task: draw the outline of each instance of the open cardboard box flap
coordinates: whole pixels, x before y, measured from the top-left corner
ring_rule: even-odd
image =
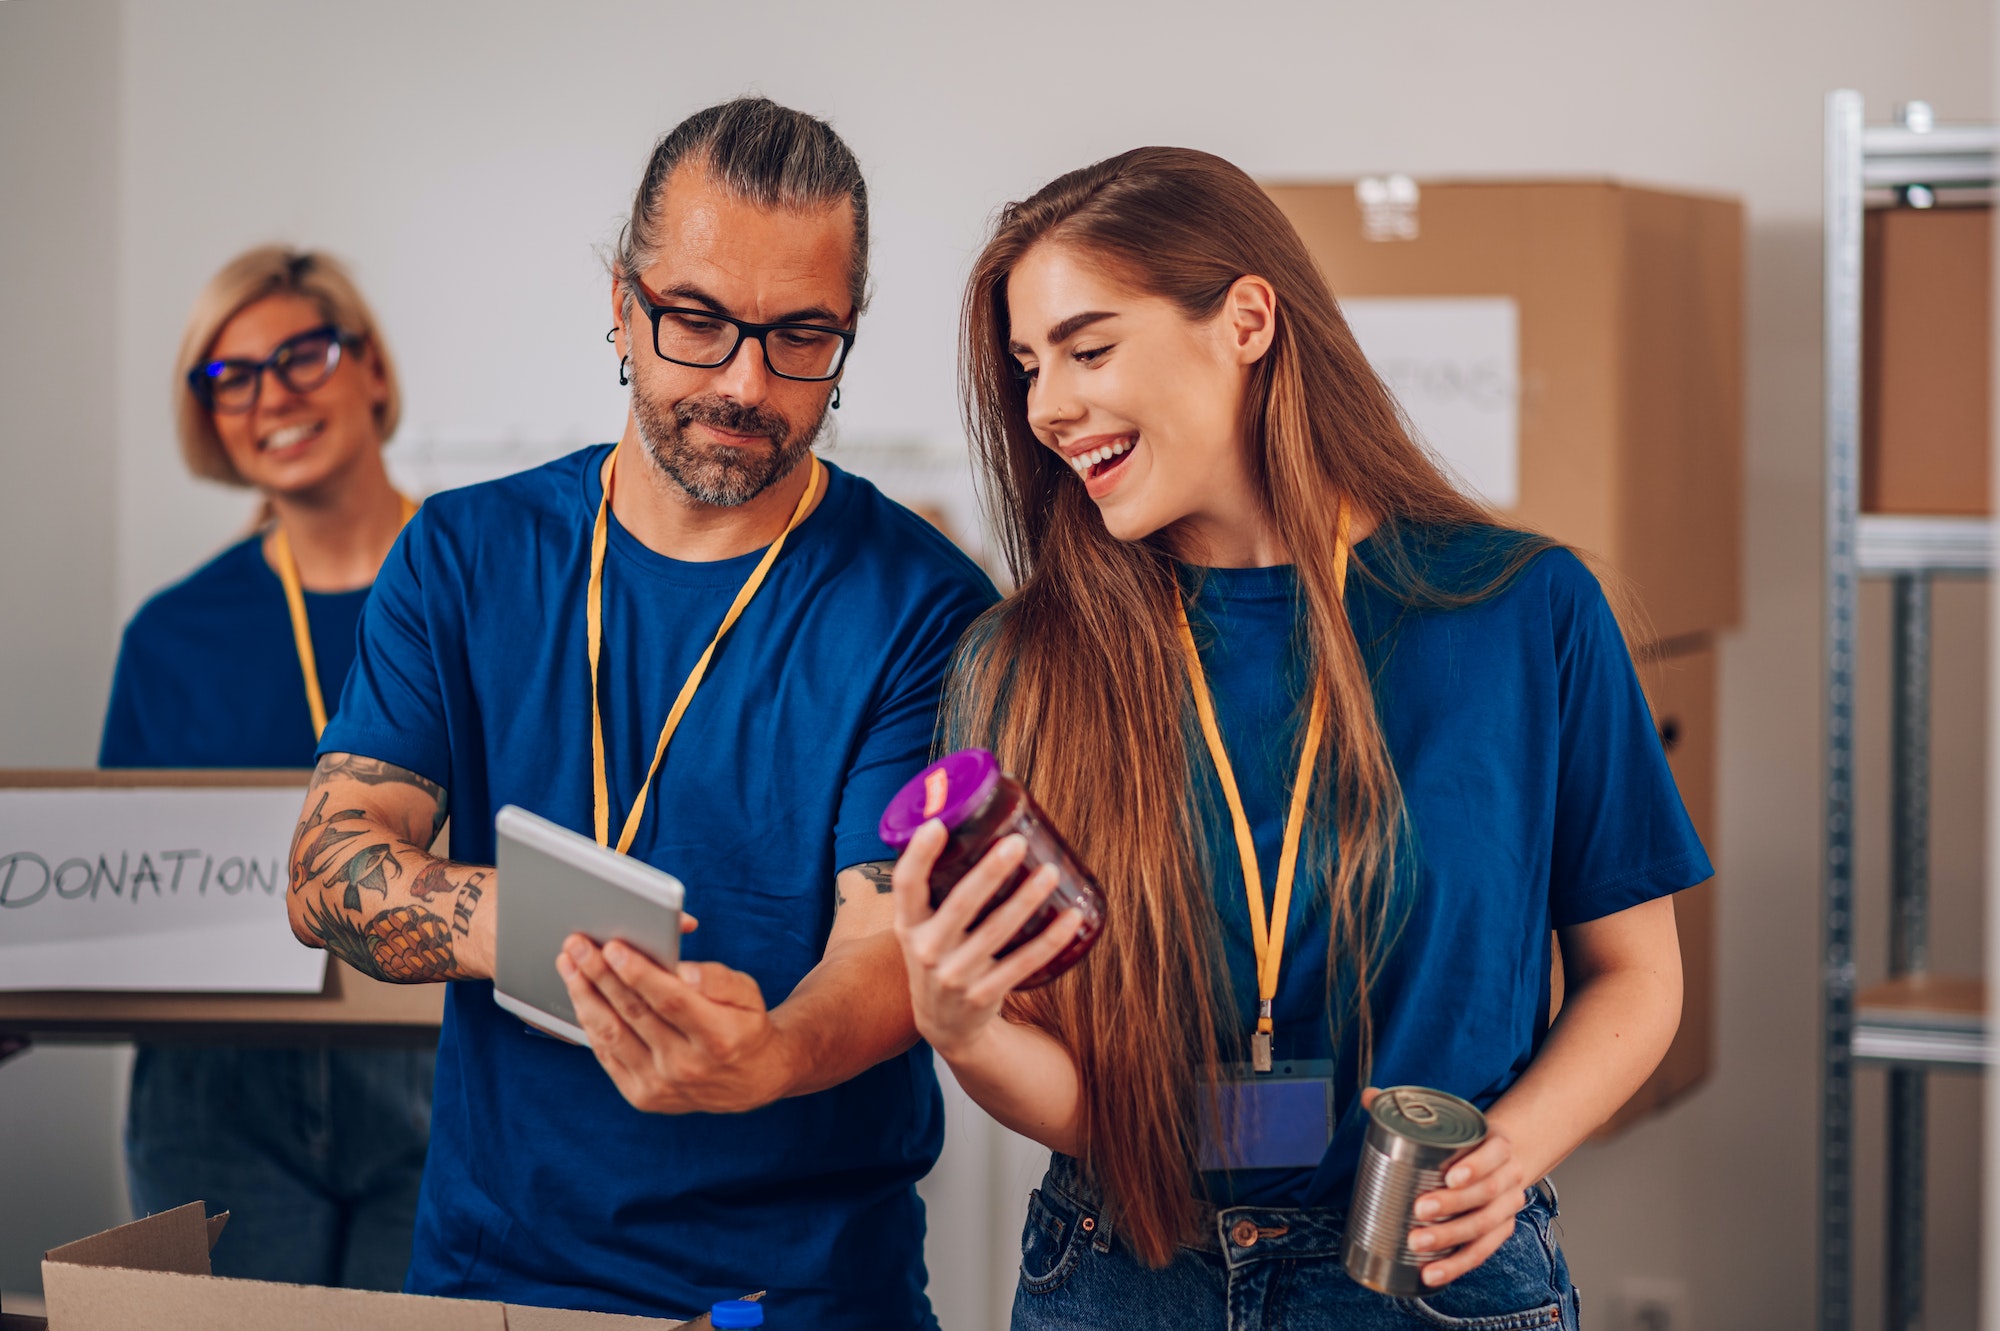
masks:
[[[210,1274],[209,1253],[228,1216],[205,1217],[203,1204],[196,1201],[45,1252],[42,1270],[49,1331],[97,1331],[143,1325],[163,1331],[260,1331],[276,1325],[303,1331],[340,1331],[360,1326],[386,1331],[666,1331],[677,1326],[692,1331],[710,1326],[706,1315],[688,1322],[435,1297],[221,1278]]]

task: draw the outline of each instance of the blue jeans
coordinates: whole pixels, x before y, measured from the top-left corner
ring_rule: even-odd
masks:
[[[413,1223],[428,1141],[434,1050],[356,1047],[248,1048],[190,1045],[140,1045],[135,1062],[125,1137],[128,1185],[135,1214],[147,1215],[200,1199],[211,1214],[227,1210],[231,1217],[210,1258],[218,1276],[399,1291],[409,1260]]]
[[[1462,1331],[1578,1331],[1578,1298],[1551,1227],[1556,1215],[1553,1194],[1537,1192],[1517,1217],[1515,1232],[1487,1262],[1443,1289],[1416,1299],[1393,1299],[1357,1285],[1345,1273],[1340,1254],[1344,1214],[1340,1210],[1233,1207],[1211,1213],[1199,1246],[1182,1246],[1167,1268],[1150,1270],[1120,1244],[1096,1196],[1068,1156],[1055,1155],[1041,1188],[1031,1195],[1012,1321],[1014,1331],[1172,1327],[1224,1331],[1408,1331],[1421,1328],[1458,1328]]]

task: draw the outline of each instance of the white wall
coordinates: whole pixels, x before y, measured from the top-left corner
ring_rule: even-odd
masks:
[[[90,764],[93,760],[116,627],[112,603],[118,434],[116,358],[109,354],[118,316],[118,11],[109,3],[10,6],[0,21],[0,283],[0,569],[7,570],[0,615],[0,765]]]
[[[114,4],[0,5],[0,766],[85,766],[94,762],[117,625],[113,602],[117,436],[115,358],[109,354],[119,303],[117,243],[119,12]],[[113,1166],[127,1054],[103,1047],[34,1051],[0,1068],[0,1291],[39,1287],[39,1251],[122,1215],[123,1190]]]
[[[106,261],[88,274],[36,289],[0,314],[7,346],[71,328],[49,372],[8,381],[0,407],[0,504],[38,473],[58,426],[115,411],[115,521],[82,563],[36,558],[75,609],[40,618],[57,636],[0,657],[6,726],[56,726],[69,749],[86,753],[95,710],[62,701],[101,690],[114,621],[160,584],[213,550],[244,519],[242,498],[180,476],[165,410],[166,376],[180,320],[204,278],[240,246],[275,236],[326,246],[352,258],[401,357],[407,388],[405,468],[476,446],[511,446],[526,458],[612,435],[622,419],[596,247],[610,238],[654,134],[699,105],[752,88],[832,117],[868,168],[875,201],[877,286],[838,419],[849,452],[899,441],[957,448],[952,323],[968,258],[999,203],[1065,169],[1140,142],[1189,143],[1287,179],[1401,169],[1418,175],[1613,175],[1732,192],[1749,202],[1749,459],[1746,623],[1723,646],[1721,1057],[1713,1085],[1684,1107],[1562,1170],[1568,1245],[1597,1320],[1622,1282],[1647,1276],[1681,1279],[1699,1327],[1801,1327],[1810,1319],[1814,1242],[1817,921],[1820,97],[1837,86],[1858,87],[1879,119],[1894,99],[1925,96],[1947,119],[1991,112],[1992,34],[1986,0],[1681,0],[1647,7],[1596,0],[1220,5],[1023,1],[1005,6],[347,3],[0,4],[9,227],[0,238],[11,283],[16,267],[79,275],[80,247]],[[935,1284],[954,1327],[1005,1293],[994,1252],[1018,1231],[1021,1166],[965,1129],[931,1191],[939,1205]],[[76,190],[115,157],[116,234],[94,244],[20,200]],[[74,86],[33,72],[123,16],[109,91],[80,110]],[[1970,1320],[1969,1262],[1941,1272],[1933,1294],[1933,1325]],[[0,583],[5,622],[23,623],[46,593],[19,575]],[[99,494],[67,472],[34,489],[38,510]],[[1008,1184],[990,1215],[977,1201],[997,1175]],[[116,559],[110,592],[88,557]],[[1949,1249],[1954,1210],[1931,1231]]]

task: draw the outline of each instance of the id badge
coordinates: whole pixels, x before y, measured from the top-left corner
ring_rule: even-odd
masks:
[[[1270,1072],[1254,1072],[1248,1064],[1227,1065],[1205,1089],[1201,1125],[1200,1168],[1205,1171],[1317,1167],[1333,1137],[1335,1119],[1331,1060],[1279,1061]]]

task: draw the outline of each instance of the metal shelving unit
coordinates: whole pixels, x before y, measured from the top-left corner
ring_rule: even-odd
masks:
[[[1852,1104],[1856,1061],[1888,1065],[1890,1108],[1885,1325],[1895,1331],[1915,1331],[1922,1326],[1926,1076],[1935,1071],[1982,1071],[2000,1059],[1986,1021],[1983,983],[1932,975],[1928,966],[1930,655],[1931,588],[1934,577],[1991,574],[2000,548],[2000,530],[1992,519],[1861,515],[1858,510],[1861,424],[1863,224],[1868,191],[1894,191],[1899,203],[1929,207],[1943,190],[1991,188],[2000,174],[2000,126],[1933,125],[1928,107],[1912,103],[1892,126],[1864,126],[1861,94],[1843,90],[1827,97],[1824,195],[1825,479],[1825,723],[1823,905],[1823,1002],[1819,1325],[1822,1331],[1852,1331]],[[1858,578],[1891,577],[1895,599],[1890,980],[1857,995],[1853,957],[1853,727]]]

